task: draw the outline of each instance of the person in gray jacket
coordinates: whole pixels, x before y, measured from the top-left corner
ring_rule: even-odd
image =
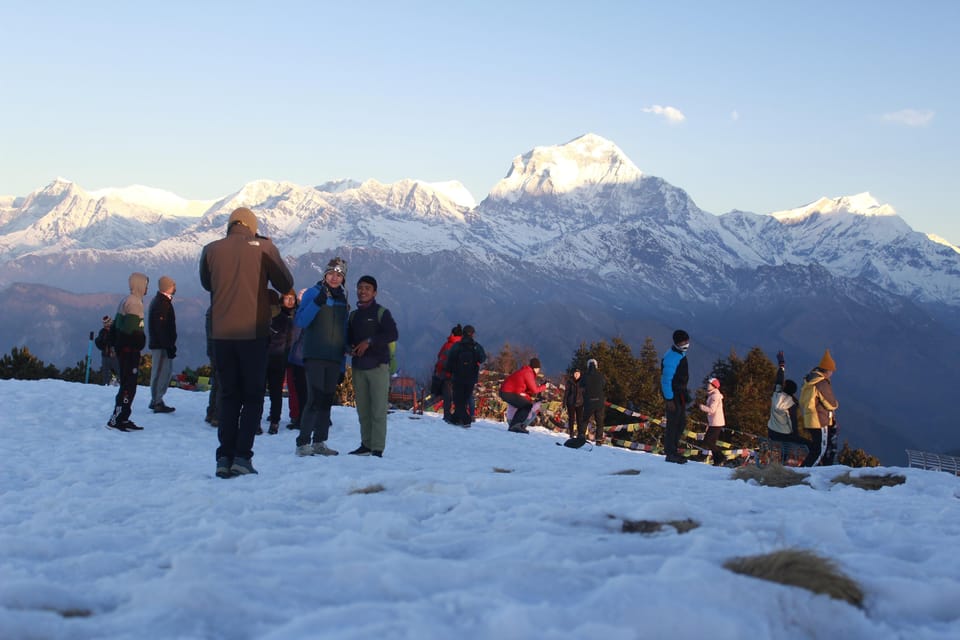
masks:
[[[253,445],[263,408],[269,334],[271,317],[268,282],[278,291],[288,291],[293,288],[293,278],[274,244],[267,238],[257,235],[257,218],[250,209],[241,206],[230,214],[226,238],[211,242],[204,247],[199,262],[200,283],[211,295],[211,330],[219,383],[218,439],[216,475],[221,478],[258,473],[252,465]]]
[[[303,359],[307,385],[307,394],[300,416],[300,433],[296,441],[296,456],[324,455],[331,456],[340,453],[326,445],[331,424],[331,410],[338,384],[342,381],[345,370],[347,321],[349,308],[346,293],[343,285],[347,270],[346,262],[337,257],[329,261],[322,280],[305,292],[294,319],[295,326],[300,327],[303,332]]]

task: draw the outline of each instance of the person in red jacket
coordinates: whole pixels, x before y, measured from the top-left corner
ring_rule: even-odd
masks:
[[[448,354],[453,346],[461,341],[463,331],[461,325],[457,324],[453,329],[438,353],[432,383],[431,394],[435,396],[441,395],[443,399],[443,420],[448,423],[452,423],[453,409],[452,374],[446,370],[446,365]]]
[[[528,416],[533,403],[533,396],[543,392],[546,388],[546,384],[537,385],[536,377],[540,372],[541,362],[535,357],[530,360],[529,365],[523,367],[506,378],[500,387],[499,396],[504,402],[516,408],[516,412],[510,422],[508,428],[510,432],[527,433],[524,423]]]

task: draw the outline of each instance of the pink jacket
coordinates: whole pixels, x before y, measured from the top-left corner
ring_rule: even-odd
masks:
[[[707,395],[706,404],[699,405],[701,410],[707,415],[708,427],[725,427],[725,419],[723,409],[723,396],[719,389],[711,386]]]

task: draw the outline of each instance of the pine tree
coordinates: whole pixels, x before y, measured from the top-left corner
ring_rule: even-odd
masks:
[[[848,441],[845,440],[842,449],[838,455],[838,463],[844,465],[851,467],[878,467],[880,463],[879,459],[867,453],[862,449],[851,450]]]
[[[724,398],[724,410],[726,426],[740,433],[724,434],[738,447],[754,447],[757,441],[744,433],[756,436],[766,436],[773,384],[776,374],[776,368],[759,347],[753,347],[744,359],[740,359],[736,352],[732,349],[728,359],[715,361],[711,375],[719,380]],[[706,378],[697,393],[697,399],[701,401],[705,394]],[[704,414],[698,412],[701,421]]]
[[[43,379],[55,379],[59,377],[59,371],[55,366],[46,364],[30,352],[27,346],[20,348],[14,347],[9,354],[0,358],[0,379],[38,380]]]
[[[496,356],[488,359],[485,369],[506,374],[512,373],[515,369],[516,360],[513,349],[509,343],[505,342]]]
[[[647,336],[641,349],[639,359],[639,379],[637,387],[635,402],[641,412],[650,415],[656,415],[662,411],[662,395],[660,391],[660,359],[652,339]]]

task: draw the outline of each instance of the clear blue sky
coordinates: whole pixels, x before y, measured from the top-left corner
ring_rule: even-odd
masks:
[[[958,94],[960,3],[947,1],[667,2],[499,2],[284,2],[61,2],[0,0],[0,195],[24,195],[61,175],[88,189],[144,184],[196,199],[221,197],[260,177],[311,185],[337,178],[461,180],[479,201],[506,172],[513,157],[540,145],[560,144],[589,131],[613,140],[642,170],[687,190],[700,207],[717,214],[736,208],[762,213],[800,206],[821,197],[868,192],[893,207],[915,230],[939,234],[960,246],[960,205]]]

